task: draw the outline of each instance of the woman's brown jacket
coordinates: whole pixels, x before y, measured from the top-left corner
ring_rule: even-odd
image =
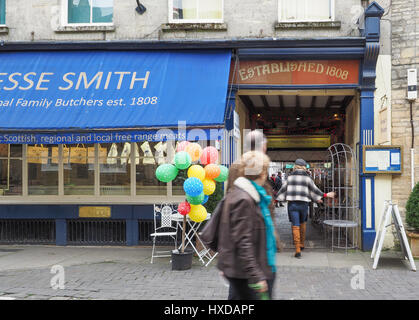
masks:
[[[248,179],[241,177],[234,181],[234,186],[229,191],[226,196],[225,206],[221,218],[219,229],[218,250],[219,254],[217,267],[223,272],[225,276],[232,278],[249,279],[249,283],[255,283],[263,280],[270,279],[274,276],[267,262],[266,247],[266,233],[264,220],[259,206],[260,196],[255,188]]]

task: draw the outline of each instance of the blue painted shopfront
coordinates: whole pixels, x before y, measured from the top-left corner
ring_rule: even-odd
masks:
[[[36,100],[40,106],[31,108],[20,106],[19,113],[14,113],[5,107],[0,108],[2,114],[10,116],[13,121],[0,120],[0,140],[6,135],[33,134],[56,137],[71,134],[78,136],[96,133],[108,134],[105,129],[118,130],[122,133],[128,133],[133,130],[154,134],[161,128],[176,128],[178,120],[187,120],[189,125],[197,128],[224,127],[227,133],[233,129],[233,117],[236,93],[239,88],[227,84],[231,61],[241,60],[298,59],[354,59],[361,61],[359,85],[259,86],[239,87],[243,89],[357,89],[360,96],[360,119],[359,164],[362,165],[362,146],[374,143],[374,109],[375,67],[379,52],[380,22],[383,9],[374,2],[365,10],[365,27],[360,38],[319,39],[301,40],[273,40],[264,48],[264,41],[246,40],[224,44],[215,42],[211,50],[199,49],[175,52],[152,52],[84,52],[79,54],[86,59],[71,59],[73,66],[65,63],[61,66],[53,65],[40,80],[40,74],[33,75],[30,66],[44,55],[51,56],[56,55],[68,62],[68,56],[77,57],[77,52],[34,52],[7,53],[11,64],[4,72],[9,74],[0,85],[18,90],[33,85],[34,90],[39,89],[34,99],[24,90],[17,95],[9,94],[6,99]],[[5,204],[0,206],[0,219],[54,219],[57,245],[67,245],[67,220],[78,219],[80,204]],[[140,91],[143,98],[148,97],[162,103],[162,109],[155,111],[152,105],[139,110],[136,106],[95,106],[67,108],[64,115],[58,108],[50,113],[46,107],[48,99],[81,100],[83,95],[78,93],[73,97],[61,98],[57,96],[45,97],[44,93],[54,87],[65,94],[70,84],[71,80],[73,90],[78,84],[79,88],[89,86],[91,100],[103,100],[102,104],[110,101],[123,104],[136,103]],[[139,231],[138,219],[153,219],[153,204],[135,204],[131,201],[126,204],[103,204],[111,208],[111,219],[126,221],[126,245],[139,245]],[[371,250],[375,237],[374,204],[374,192],[370,192],[372,201],[366,201],[366,180],[374,191],[374,175],[360,173],[360,204],[362,216],[362,249]],[[83,67],[85,62],[99,57],[104,63],[104,69],[91,70],[89,76]],[[19,56],[33,57],[33,62],[13,72],[12,65],[18,66]],[[234,138],[229,137],[228,145],[230,153],[226,158],[226,165],[234,159]],[[116,97],[108,90],[111,86],[122,89]],[[119,57],[118,70],[113,69],[114,55]],[[177,113],[173,111],[173,101],[182,102],[175,104],[181,106]],[[210,73],[204,71],[210,62],[214,65]],[[134,70],[132,66],[132,59],[138,62],[139,68]],[[367,225],[366,211],[371,214],[371,222]],[[138,88],[137,95],[132,92],[133,88]],[[165,76],[156,79],[155,73]],[[210,98],[203,102],[202,96]],[[368,202],[372,208],[365,208]],[[83,205],[96,205],[97,202]],[[115,113],[115,108],[121,112]]]

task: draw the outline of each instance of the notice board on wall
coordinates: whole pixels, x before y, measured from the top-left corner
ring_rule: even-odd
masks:
[[[402,173],[402,146],[364,146],[363,151],[363,173]]]

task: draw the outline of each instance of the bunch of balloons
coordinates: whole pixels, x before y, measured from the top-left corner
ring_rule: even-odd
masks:
[[[207,216],[207,211],[203,205],[208,201],[210,195],[214,194],[216,187],[216,182],[223,182],[227,180],[228,176],[228,168],[222,165],[217,164],[218,160],[218,150],[214,147],[210,146],[202,149],[198,143],[192,143],[188,141],[183,141],[178,144],[174,158],[173,164],[161,164],[156,170],[156,176],[159,181],[167,183],[174,180],[177,176],[180,170],[187,170],[187,174],[188,178],[184,181],[183,188],[186,195],[186,200],[178,205],[178,212],[184,216],[188,215],[191,220],[195,222],[201,222],[205,220]]]

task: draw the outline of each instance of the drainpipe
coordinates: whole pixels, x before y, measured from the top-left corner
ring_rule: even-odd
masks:
[[[414,142],[414,131],[413,112],[413,100],[409,100],[410,106],[410,118],[412,135],[411,150],[411,187],[413,191],[413,189],[415,185],[415,161]]]

